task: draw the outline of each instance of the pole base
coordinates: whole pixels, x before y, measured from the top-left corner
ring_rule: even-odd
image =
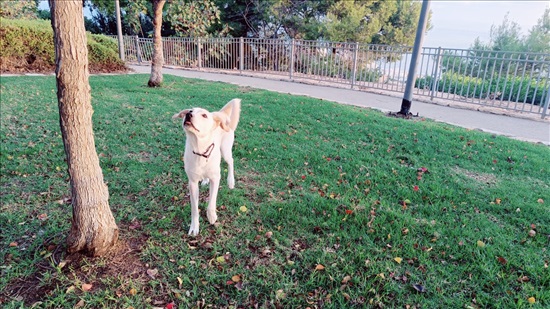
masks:
[[[410,109],[412,104],[412,101],[411,100],[403,99],[402,102],[401,106],[401,110],[396,114],[399,114],[404,116],[408,116],[412,113],[410,113]]]

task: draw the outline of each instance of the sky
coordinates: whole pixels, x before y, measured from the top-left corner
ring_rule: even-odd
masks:
[[[430,8],[432,12],[432,17],[431,22],[433,27],[427,34],[424,39],[423,46],[428,47],[461,48],[469,48],[478,36],[483,42],[488,42],[490,38],[490,30],[492,25],[500,25],[504,19],[505,15],[509,12],[509,20],[514,21],[520,25],[523,34],[527,34],[530,29],[536,24],[546,8],[550,7],[550,0],[528,1],[524,0],[508,1],[476,1],[456,0],[452,1],[446,0],[432,0],[430,4]]]
[[[478,36],[483,42],[488,42],[490,37],[490,29],[492,25],[500,25],[506,15],[509,11],[509,19],[518,23],[525,35],[542,15],[545,9],[550,7],[550,0],[540,0],[536,1],[522,0],[509,1],[453,0],[432,0],[430,4],[430,8],[432,12],[432,29],[427,33],[423,43],[424,47],[468,48],[474,41]],[[47,1],[42,0],[40,4],[40,8],[44,9],[48,7]],[[87,9],[84,13],[88,13]]]

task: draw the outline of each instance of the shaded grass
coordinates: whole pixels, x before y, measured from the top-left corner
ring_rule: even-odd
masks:
[[[0,301],[10,309],[37,300],[45,307],[72,307],[81,300],[89,307],[154,307],[173,302],[182,308],[212,304],[218,307],[384,307],[527,307],[529,296],[536,299],[535,307],[544,307],[550,304],[549,243],[549,148],[425,120],[407,121],[387,118],[378,112],[314,99],[197,80],[166,76],[163,89],[145,88],[146,75],[91,76],[96,146],[110,193],[110,206],[121,228],[123,239],[139,239],[139,249],[131,249],[142,265],[134,268],[142,275],[128,276],[130,270],[95,272],[112,259],[81,259],[62,269],[53,267],[66,257],[49,246],[61,248],[70,224],[71,208],[62,141],[59,134],[54,77],[2,77],[1,174],[0,261],[2,269]],[[237,189],[228,190],[223,180],[218,200],[220,225],[210,227],[203,216],[200,236],[193,238],[186,236],[189,225],[189,205],[182,159],[184,135],[180,125],[170,117],[183,108],[198,106],[214,111],[236,96],[244,100],[235,146]],[[44,292],[38,300],[12,288],[21,280],[39,286]],[[89,293],[78,289],[82,282],[94,284]],[[425,293],[418,293],[412,285],[425,287]],[[146,269],[159,271],[153,276],[145,275]],[[530,229],[536,229],[536,237],[527,236]]]

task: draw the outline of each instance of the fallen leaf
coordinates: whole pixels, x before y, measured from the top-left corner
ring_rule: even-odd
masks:
[[[60,270],[61,269],[66,266],[67,262],[67,260],[64,260],[60,262],[57,266]]]
[[[535,297],[530,297],[529,296],[528,301],[530,304],[534,304],[536,301]]]
[[[414,192],[419,191],[419,186],[415,185],[413,188],[413,191],[416,191]]]
[[[283,290],[277,290],[276,293],[276,299],[284,299],[286,296],[286,292],[285,294]]]
[[[224,256],[220,256],[216,258],[216,261],[221,264],[225,263],[225,259]]]
[[[129,294],[133,296],[137,294],[137,290],[134,288],[133,288],[129,290]]]
[[[173,309],[174,307],[174,303],[171,302],[171,303],[166,304],[165,308],[168,309]]]
[[[148,275],[152,278],[155,279],[155,277],[158,273],[158,269],[149,269],[146,271],[147,275]]]
[[[353,210],[347,209],[345,211],[346,215],[351,215],[353,212]]]
[[[238,209],[242,212],[247,212],[247,207],[246,206],[242,206]]]
[[[77,308],[84,307],[85,303],[86,302],[82,299],[76,304],[75,304],[73,308]]]
[[[525,282],[529,282],[530,280],[527,276],[524,276],[520,277],[516,280],[521,283]]]
[[[238,290],[242,290],[243,289],[243,285],[242,281],[240,282],[239,282],[235,284],[235,288]]]
[[[239,275],[235,275],[231,277],[231,280],[235,282],[239,282],[241,281],[241,277]]]
[[[411,286],[417,291],[421,293],[427,292],[426,291],[426,290],[424,286],[419,284],[415,284]]]
[[[402,262],[402,258],[401,257],[397,257],[393,259],[399,264]]]
[[[40,214],[39,216],[38,214],[38,219],[42,221],[44,221],[48,218],[47,214]]]
[[[18,245],[18,243],[16,242],[11,242],[9,245],[9,247],[17,247]]]
[[[545,201],[541,198],[540,197],[537,201],[538,203],[543,204],[544,202]]]
[[[500,198],[496,198],[495,201],[495,202],[497,205],[501,204],[501,199]]]
[[[92,289],[93,285],[91,284],[89,284],[83,283],[81,287],[82,290],[85,291],[90,291]]]
[[[180,287],[181,287],[181,286],[183,282],[181,278],[179,277],[177,277],[177,280]]]
[[[325,269],[325,267],[321,264],[317,264],[315,268],[316,271],[321,271]]]
[[[75,290],[75,286],[74,285],[70,285],[72,286],[68,287],[65,293],[67,294],[73,292]]]
[[[531,237],[535,237],[536,235],[536,231],[534,230],[530,230],[528,233],[529,236]]]
[[[477,242],[477,246],[481,248],[482,248],[486,245],[485,244],[483,241],[479,240]]]
[[[502,257],[498,257],[497,259],[499,263],[503,264],[501,265],[505,265],[507,264],[507,260],[506,259]]]
[[[347,281],[348,283],[351,279],[351,276],[347,275],[348,276],[345,276],[341,282],[343,284],[347,284]]]

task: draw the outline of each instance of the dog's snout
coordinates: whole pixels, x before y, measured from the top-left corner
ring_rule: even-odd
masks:
[[[192,117],[192,112],[191,111],[189,112],[185,115],[185,120],[190,120]]]

